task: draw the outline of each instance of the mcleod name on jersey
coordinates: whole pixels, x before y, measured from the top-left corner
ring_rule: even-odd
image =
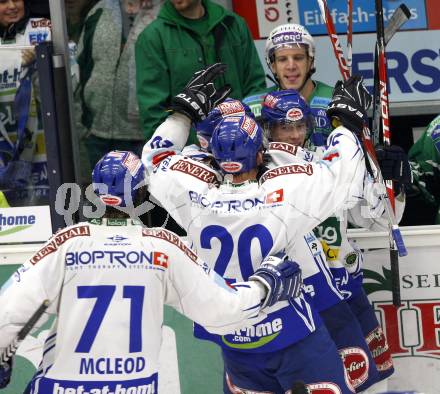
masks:
[[[163,305],[168,304],[191,319],[198,321],[210,330],[221,335],[257,321],[264,291],[253,282],[237,284],[233,289],[196,256],[175,234],[163,229],[147,229],[123,219],[105,219],[69,227],[57,233],[31,258],[21,267],[0,290],[0,350],[9,345],[21,327],[44,300],[49,299],[51,303],[47,311],[58,316],[45,342],[41,366],[34,377],[31,392],[44,394],[91,393],[131,393],[156,394],[158,390],[158,361],[162,335]]]

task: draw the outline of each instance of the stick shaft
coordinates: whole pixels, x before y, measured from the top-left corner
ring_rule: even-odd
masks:
[[[4,349],[0,355],[0,365],[4,365],[13,357],[17,350],[20,344],[29,333],[32,329],[36,323],[41,317],[49,306],[49,300],[44,300],[43,302],[21,329],[17,335],[8,347]]]

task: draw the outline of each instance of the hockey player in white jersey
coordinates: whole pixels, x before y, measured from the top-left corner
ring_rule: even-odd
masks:
[[[362,391],[376,382],[378,378],[378,372],[358,321],[345,301],[344,296],[339,290],[330,268],[327,264],[325,254],[320,243],[311,231],[301,237],[291,250],[287,251],[290,257],[299,263],[302,269],[304,289],[311,297],[314,305],[317,309],[340,353],[349,379],[356,391]],[[295,90],[284,90],[267,94],[262,116],[270,123],[264,126],[272,132],[268,136],[271,142],[265,152],[265,168],[270,169],[275,167],[274,162],[280,164],[293,164],[300,157],[309,162],[312,157],[316,158],[318,153],[296,148],[303,145],[307,138],[313,132],[314,118],[308,106],[300,95]],[[184,154],[196,159],[208,154],[203,152],[210,151],[210,141],[214,128],[226,117],[232,116],[247,115],[254,117],[249,107],[238,100],[228,99],[209,112],[207,118],[196,125],[197,136],[200,142],[202,152],[195,150],[184,149]],[[340,271],[345,271],[344,278],[349,276],[341,262],[337,268],[338,280],[342,275]],[[365,100],[370,98],[369,93],[365,91]],[[355,361],[358,368],[352,367]]]
[[[337,216],[327,219],[314,230],[325,248],[328,263],[346,299],[359,321],[379,372],[379,381],[390,375],[393,371],[391,357],[385,338],[375,315],[374,310],[368,300],[362,288],[362,254],[347,238],[347,225],[346,212],[341,212]],[[305,150],[301,149],[307,141],[310,136],[306,133],[305,120],[309,111],[307,106],[297,92],[292,90],[269,92],[263,105],[262,116],[269,141],[268,150],[273,161],[279,165],[292,163],[299,157],[308,161],[317,161],[324,151],[325,147],[311,147],[314,151]],[[365,182],[364,196],[357,205],[348,211],[351,222],[367,228],[386,229],[381,216],[384,210],[383,202],[378,198],[377,193],[371,193],[376,185],[367,175]],[[379,159],[383,175],[390,179],[398,177],[400,181],[404,180],[408,164],[402,149],[398,147],[380,150]],[[344,104],[359,92],[358,82],[344,85],[344,91],[337,85],[338,102],[341,102],[341,97],[345,98]],[[352,130],[361,130],[363,120],[347,113],[341,108],[339,118]],[[393,168],[404,168],[403,175],[393,175]],[[365,389],[368,383],[373,383],[373,379],[368,379],[365,383],[358,387],[356,391]],[[367,201],[365,194],[369,189],[370,193]],[[404,203],[400,205],[402,212]],[[337,330],[343,335],[343,331]],[[346,267],[350,270],[348,274]]]
[[[93,173],[94,190],[107,207],[104,218],[77,224],[58,231],[40,250],[16,271],[0,291],[0,352],[7,347],[42,301],[48,299],[50,303],[47,313],[55,314],[57,318],[45,342],[42,363],[31,383],[29,392],[46,394],[77,393],[158,393],[158,361],[163,320],[163,305],[167,304],[216,333],[224,334],[265,317],[263,310],[272,307],[277,301],[297,297],[301,284],[301,271],[296,263],[270,256],[247,281],[230,286],[212,270],[175,234],[161,228],[145,228],[128,217],[131,202],[140,203],[144,197],[144,168],[139,158],[130,152],[114,151],[104,156],[97,164]],[[0,389],[8,384],[12,367],[10,362],[0,365]]]
[[[250,116],[226,117],[215,130],[211,143],[214,155],[221,171],[227,174],[222,184],[222,174],[203,164],[179,153],[187,139],[191,121],[198,122],[221,99],[211,80],[223,70],[218,64],[196,74],[181,94],[174,99],[174,113],[161,125],[144,148],[143,159],[150,177],[150,191],[186,231],[195,248],[216,271],[232,281],[247,278],[255,270],[258,257],[293,247],[298,237],[311,229],[336,209],[350,203],[361,186],[365,168],[363,155],[357,139],[348,129],[340,128],[331,136],[332,148],[325,154],[326,161],[316,164],[304,162],[276,168],[262,174],[257,183],[257,174],[262,164],[262,130]],[[196,334],[221,344],[228,379],[224,391],[228,393],[240,390],[263,391],[283,394],[298,378],[307,383],[310,389],[331,386],[333,392],[347,393],[352,391],[345,380],[341,361],[334,345],[307,295],[303,294],[296,302],[274,308],[262,325],[257,325],[228,336],[214,337],[199,330]],[[317,363],[339,368],[332,371],[314,368]],[[272,369],[268,366],[273,363],[279,367]]]

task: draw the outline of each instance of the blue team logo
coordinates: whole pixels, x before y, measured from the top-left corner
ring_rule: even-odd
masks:
[[[123,241],[127,239],[129,239],[119,235],[114,235],[113,237],[108,237],[106,238],[114,242],[118,243]]]

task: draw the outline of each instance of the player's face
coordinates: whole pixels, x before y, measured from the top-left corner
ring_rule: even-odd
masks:
[[[312,65],[312,58],[309,57],[305,46],[297,46],[299,47],[281,48],[275,52],[274,61],[271,65],[273,73],[277,75],[280,85],[282,89],[293,89],[298,90],[303,86],[305,81],[306,81],[307,75]]]
[[[272,141],[277,142],[282,142],[291,144],[297,146],[303,146],[306,138],[307,126],[305,122],[300,121],[293,123],[279,123],[272,126],[271,131],[271,135]]]
[[[0,26],[6,27],[12,24],[17,22],[24,17],[25,10],[24,9],[24,0],[0,0]]]
[[[201,0],[171,0],[171,2],[176,9],[179,13],[185,13],[193,10],[200,6],[201,2]]]

